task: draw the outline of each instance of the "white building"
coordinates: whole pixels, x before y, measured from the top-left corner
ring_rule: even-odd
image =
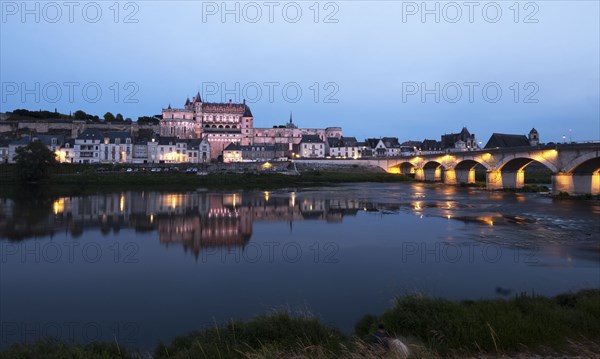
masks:
[[[99,147],[100,163],[132,163],[133,149],[132,139],[128,132],[105,132]]]
[[[210,144],[208,140],[208,136],[205,136],[201,139],[194,139],[188,141],[187,152],[187,162],[192,163],[205,163],[209,162],[211,157],[210,150]]]
[[[361,151],[358,145],[358,143],[355,137],[341,137],[339,138],[328,138],[329,156],[333,157],[342,158],[361,158]]]
[[[324,158],[327,152],[326,147],[326,142],[322,140],[319,136],[315,135],[303,135],[300,144],[300,156],[304,158]]]
[[[81,133],[75,140],[75,157],[73,162],[81,164],[83,163],[87,164],[100,163],[100,145],[104,138],[100,131],[92,129],[88,129]]]

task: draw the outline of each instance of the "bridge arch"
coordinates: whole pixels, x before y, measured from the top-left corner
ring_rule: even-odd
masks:
[[[539,175],[531,179],[537,182],[542,181],[546,183],[545,176],[557,173],[557,166],[548,159],[556,156],[557,152],[555,151],[549,154],[545,153],[539,154],[530,154],[523,156],[516,156],[504,159],[498,163],[496,168],[487,172],[486,183],[488,189],[518,189],[525,186],[525,168],[536,162],[540,167]],[[544,172],[550,172],[546,175]]]
[[[445,168],[441,162],[436,160],[430,160],[426,162],[425,161],[423,165],[423,169],[437,169],[441,167],[442,169],[446,169]]]
[[[472,170],[476,168],[474,167],[481,166],[488,170],[490,169],[490,167],[487,163],[483,163],[475,159],[465,159],[458,162],[455,167],[456,170]]]
[[[416,165],[408,161],[404,161],[396,164],[388,169],[388,172],[395,173],[403,174],[407,175],[411,174],[415,174],[417,167]]]
[[[486,172],[489,170],[489,166],[487,163],[483,163],[473,158],[466,158],[457,162],[453,169],[448,170],[444,175],[444,182],[450,184],[474,184],[476,181],[476,170],[479,166],[480,171]]]
[[[568,173],[597,173],[600,169],[600,154],[597,152],[591,152],[576,158],[566,165],[561,172]]]
[[[496,169],[500,171],[515,172],[523,171],[527,166],[534,162],[538,162],[542,164],[554,173],[560,172],[559,171],[558,167],[552,162],[542,153],[538,155],[533,155],[517,156],[510,158],[506,158],[497,164]],[[550,156],[556,157],[557,153],[553,150],[549,150],[553,153]]]
[[[415,175],[416,179],[425,181],[430,182],[437,182],[442,181],[442,172],[446,169],[442,163],[435,160],[429,160],[423,164],[422,168],[416,170],[416,174]]]

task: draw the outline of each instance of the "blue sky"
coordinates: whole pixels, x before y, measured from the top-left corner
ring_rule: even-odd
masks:
[[[175,1],[115,1],[75,2],[71,9],[62,3],[28,2],[23,9],[22,2],[1,1],[0,40],[1,112],[22,108],[57,110],[64,113],[80,109],[101,116],[108,111],[130,117],[158,114],[166,105],[182,106],[186,97],[201,91],[205,99],[212,101],[249,99],[257,127],[270,127],[288,120],[291,111],[297,124],[303,127],[342,126],[345,135],[359,137],[398,136],[401,140],[433,138],[468,127],[484,144],[493,132],[526,133],[535,126],[545,142],[562,140],[562,134],[576,141],[600,139],[599,1],[553,1],[519,2],[515,8],[514,1],[474,2],[472,9],[461,2],[427,2],[425,10],[422,2],[391,1],[275,2],[228,2],[223,9],[223,2]]]

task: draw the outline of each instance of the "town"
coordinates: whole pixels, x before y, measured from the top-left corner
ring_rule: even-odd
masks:
[[[150,117],[140,117],[137,122],[107,113],[103,121],[82,111],[63,116],[57,112],[18,110],[0,114],[0,163],[13,163],[17,149],[37,140],[45,144],[56,156],[57,162],[80,164],[191,164],[281,161],[305,158],[334,158],[351,159],[381,157],[391,157],[471,151],[487,148],[534,146],[540,145],[539,133],[533,128],[528,135],[493,133],[485,146],[464,126],[460,132],[441,135],[440,140],[428,139],[421,141],[407,140],[401,142],[397,137],[387,136],[359,141],[354,137],[342,135],[342,127],[310,128],[297,127],[291,112],[286,123],[268,128],[254,127],[254,117],[245,100],[241,103],[213,103],[203,102],[199,93],[191,99],[187,98],[182,108],[176,108],[169,105],[162,109],[162,115]]]

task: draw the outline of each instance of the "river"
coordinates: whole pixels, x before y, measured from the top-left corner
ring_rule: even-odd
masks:
[[[539,194],[507,193],[420,183],[378,184],[365,183],[323,187],[279,189],[270,191],[199,190],[184,192],[131,191],[67,197],[28,196],[25,192],[16,198],[0,198],[0,301],[1,349],[15,342],[30,342],[49,335],[68,342],[117,341],[127,346],[149,350],[160,341],[167,343],[178,335],[226,322],[230,319],[243,319],[277,310],[314,315],[350,334],[355,323],[366,313],[378,314],[391,307],[395,296],[415,293],[451,299],[508,298],[523,292],[547,295],[600,287],[600,202],[553,199]]]

